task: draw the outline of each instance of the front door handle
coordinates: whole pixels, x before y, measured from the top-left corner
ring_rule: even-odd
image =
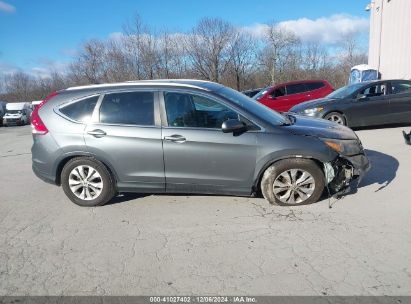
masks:
[[[106,131],[105,133],[104,131],[99,129],[94,129],[96,130],[89,131],[86,133],[93,136],[97,138],[98,138],[102,137],[106,135]]]
[[[182,143],[186,141],[186,138],[180,135],[174,134],[176,135],[166,136],[165,135],[164,140],[169,141],[170,141],[178,143]]]

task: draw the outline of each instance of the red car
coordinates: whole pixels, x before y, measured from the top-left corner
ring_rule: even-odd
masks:
[[[252,98],[254,99],[270,108],[280,112],[287,112],[292,107],[303,102],[324,97],[334,91],[334,90],[328,82],[324,80],[305,80],[301,81],[291,82],[281,84],[273,87],[268,87],[262,90]]]

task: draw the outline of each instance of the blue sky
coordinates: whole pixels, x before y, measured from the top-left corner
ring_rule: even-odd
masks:
[[[302,33],[304,39],[320,39],[329,44],[339,43],[332,38],[340,35],[343,28],[353,32],[352,27],[358,28],[361,42],[366,49],[367,26],[369,15],[364,9],[369,0],[267,0],[209,0],[205,1],[189,0],[119,0],[115,1],[75,0],[0,0],[0,73],[10,69],[19,68],[25,70],[40,68],[52,64],[63,65],[71,60],[73,52],[85,40],[93,38],[107,39],[112,33],[121,32],[123,24],[137,12],[144,22],[160,30],[166,29],[172,32],[184,32],[193,27],[201,17],[220,17],[239,27],[245,27],[258,32],[260,24],[272,21],[282,22],[295,29],[296,33]]]

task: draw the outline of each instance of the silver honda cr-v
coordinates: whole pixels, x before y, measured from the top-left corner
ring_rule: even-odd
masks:
[[[318,200],[326,187],[334,194],[344,193],[357,184],[369,167],[369,162],[355,133],[349,128],[324,120],[277,113],[234,90],[212,82],[189,80],[157,80],[86,86],[70,88],[53,93],[32,113],[32,122],[34,143],[32,149],[33,170],[37,176],[46,181],[61,186],[71,201],[82,206],[94,206],[106,204],[119,192],[227,194],[245,196],[261,193],[271,203],[282,205],[296,205],[312,203]]]

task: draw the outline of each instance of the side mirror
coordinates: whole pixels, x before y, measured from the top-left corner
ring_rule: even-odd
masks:
[[[245,123],[242,122],[236,119],[229,119],[225,121],[224,121],[222,125],[222,129],[223,133],[236,133],[246,131],[247,128],[246,127]]]
[[[368,99],[367,95],[363,94],[358,94],[357,96],[357,100],[364,100]]]
[[[269,95],[268,94],[268,99],[273,100],[277,99],[276,98],[275,96]]]

